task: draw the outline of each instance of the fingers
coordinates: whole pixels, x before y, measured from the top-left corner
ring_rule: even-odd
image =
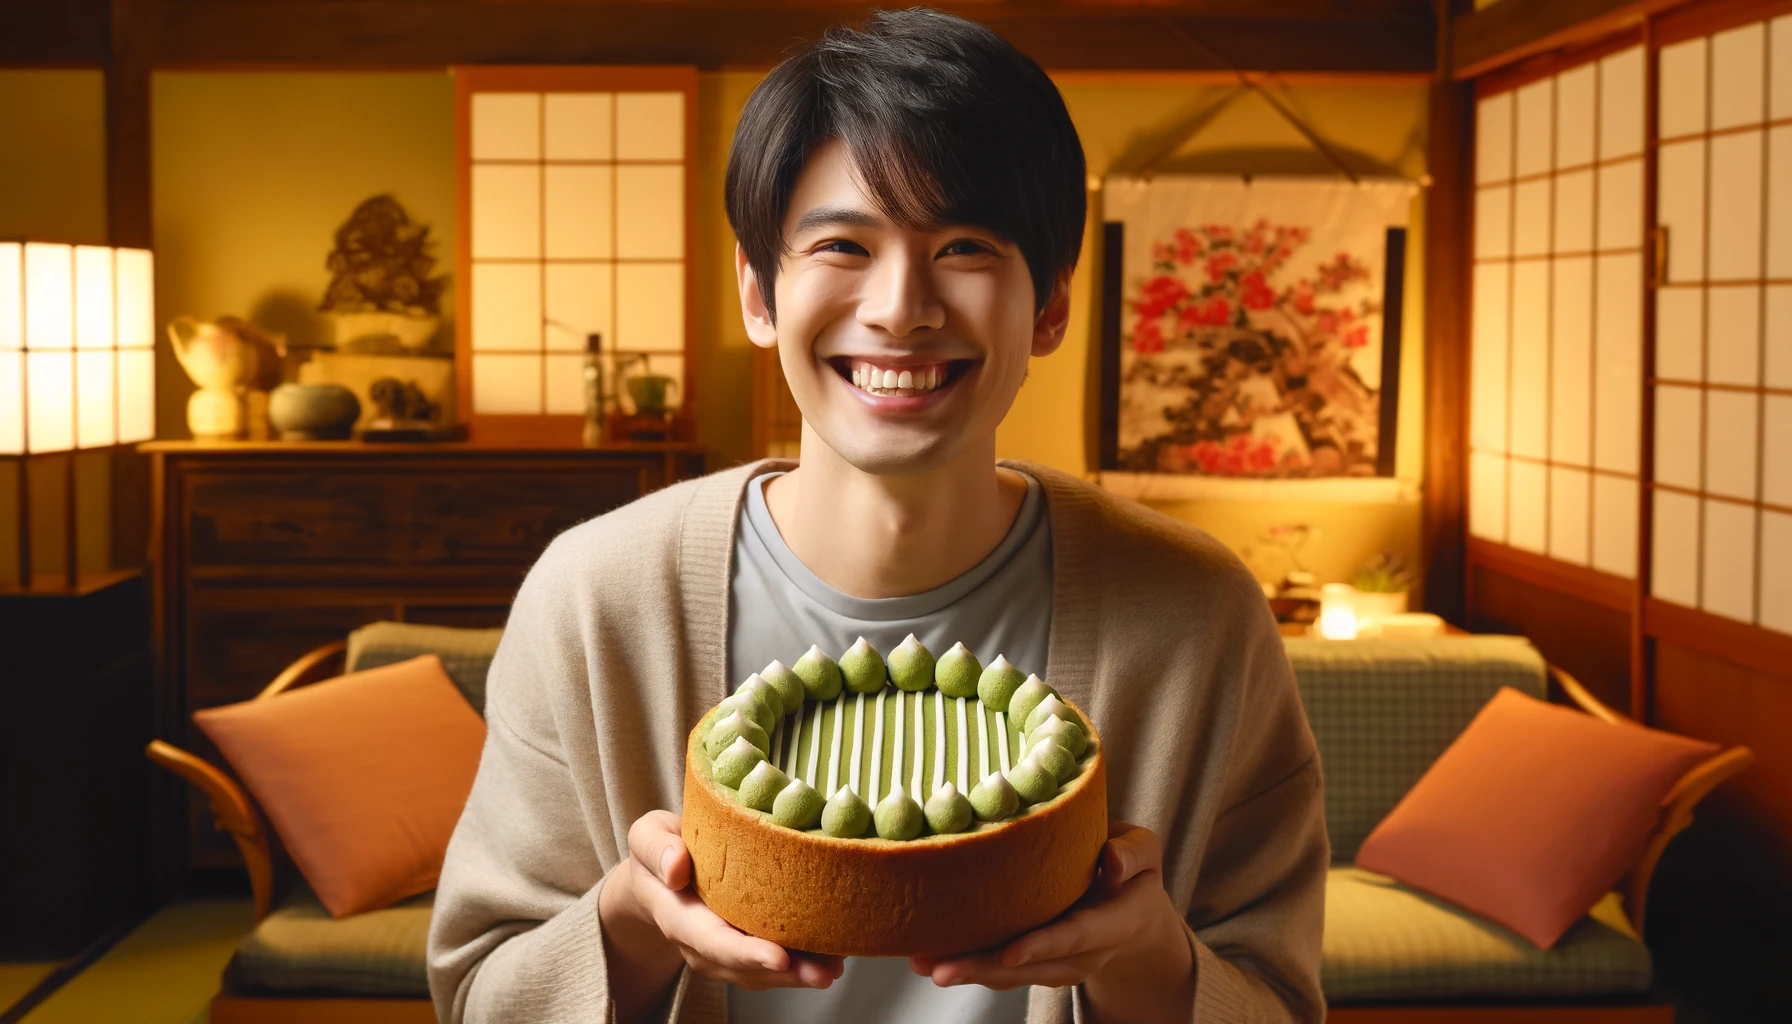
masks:
[[[628,838],[630,856],[669,889],[683,889],[689,884],[691,871],[689,856],[681,836],[681,818],[668,810],[654,810],[643,815],[631,825]]]
[[[952,958],[912,958],[911,970],[941,985],[976,984],[998,989],[1029,985],[1060,986],[1079,983],[1104,967],[1151,918],[1155,902],[1164,899],[1157,872],[1135,874],[1111,897],[1082,907],[1051,924],[1021,936],[996,951]]]
[[[696,951],[685,950],[687,962],[698,972],[738,986],[756,991],[782,987],[828,988],[843,973],[843,962],[837,957],[823,957],[802,953],[793,953],[788,971],[743,970],[709,960]]]
[[[1113,890],[1119,888],[1138,875],[1162,870],[1162,843],[1158,836],[1149,829],[1124,824],[1110,827],[1110,839],[1104,846],[1101,858],[1102,881]]]

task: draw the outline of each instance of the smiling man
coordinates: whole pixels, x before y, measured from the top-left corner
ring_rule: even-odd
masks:
[[[1318,1021],[1324,1014],[1317,978],[1327,850],[1316,751],[1273,620],[1249,572],[1212,538],[1045,467],[997,462],[995,435],[1035,359],[1061,345],[1086,212],[1082,150],[1061,98],[1043,71],[986,28],[922,9],[874,15],[863,31],[836,30],[771,71],[746,103],[726,179],[743,319],[753,343],[775,349],[804,420],[800,461],[747,466],[667,489],[559,536],[524,581],[487,683],[488,745],[440,879],[430,940],[430,981],[442,1021],[1037,1021]],[[996,654],[1038,671],[1093,716],[1103,738],[1114,827],[1087,896],[1061,918],[995,949],[944,959],[838,959],[789,950],[735,930],[701,903],[678,827],[685,737],[704,711],[754,669],[820,641],[838,654],[862,634],[885,651],[910,632],[937,651],[960,639],[986,662]]]

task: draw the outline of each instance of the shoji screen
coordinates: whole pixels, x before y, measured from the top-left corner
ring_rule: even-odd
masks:
[[[1663,46],[1659,54],[1658,220],[1665,233],[1665,277],[1656,290],[1655,426],[1651,594],[1658,599],[1792,633],[1792,15]]]
[[[457,68],[461,123],[463,247],[458,357],[459,391],[476,439],[515,441],[577,439],[576,422],[584,407],[581,367],[588,334],[601,333],[606,354],[651,353],[651,371],[677,380],[679,397],[687,397],[688,259],[692,221],[695,71],[681,68],[478,68]]]
[[[1478,101],[1476,142],[1472,293],[1469,529],[1471,536],[1630,579],[1636,573],[1643,288],[1645,56],[1639,46]]]

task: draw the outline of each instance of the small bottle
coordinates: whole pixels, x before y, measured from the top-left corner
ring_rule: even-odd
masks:
[[[586,447],[596,447],[601,445],[603,438],[604,399],[601,333],[586,334],[586,349],[582,371],[584,387],[585,418],[582,429],[582,444]]]

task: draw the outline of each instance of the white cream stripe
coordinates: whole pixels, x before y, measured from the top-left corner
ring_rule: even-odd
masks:
[[[924,747],[925,740],[923,710],[924,693],[916,693],[914,729],[914,759],[912,765],[912,781],[911,796],[918,802],[924,801],[924,791],[922,787]]]
[[[859,693],[855,699],[854,730],[850,758],[849,789],[856,794],[860,792],[860,763],[864,722],[864,693]]]
[[[878,799],[878,793],[881,771],[881,753],[884,717],[885,691],[879,691],[875,705],[874,726],[870,764],[871,766],[867,802],[874,808]]]
[[[936,695],[934,718],[935,722],[936,747],[934,763],[932,792],[939,790],[945,784],[947,736],[946,727],[946,714],[944,706],[945,697],[942,693]]]
[[[956,699],[957,709],[957,743],[958,753],[957,764],[958,788],[961,793],[968,793],[968,739],[966,699],[961,697]]]
[[[784,732],[784,718],[780,717],[775,723],[772,738],[773,751],[771,760],[774,767],[782,761],[782,744]]]
[[[989,771],[989,748],[988,729],[986,716],[987,712],[980,701],[977,715],[979,742],[979,780],[987,778]]]
[[[837,699],[835,711],[835,726],[831,743],[829,768],[827,778],[826,797],[831,798],[837,790],[838,779],[842,750],[845,715],[844,708],[845,696],[843,692]]]
[[[821,736],[825,721],[825,705],[818,702],[812,733],[811,751],[805,781],[812,788],[816,786],[821,747]]]
[[[804,704],[800,703],[795,713],[790,734],[790,750],[789,767],[787,773],[791,779],[799,778],[798,768],[800,760],[800,740],[805,708]]]
[[[906,712],[903,696],[899,691],[896,696],[894,747],[890,787],[892,791],[900,787],[906,748],[904,735]]]
[[[1004,712],[996,712],[995,716],[997,737],[998,737],[1001,769],[1005,776],[1010,770],[1010,758],[1008,740],[1008,734]]]

